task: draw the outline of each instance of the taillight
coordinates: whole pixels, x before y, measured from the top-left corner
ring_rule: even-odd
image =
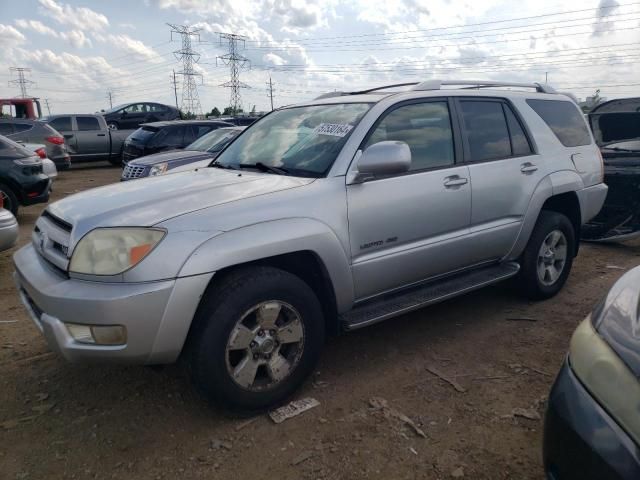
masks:
[[[43,159],[47,158],[45,149],[41,147],[37,149],[36,148],[35,153],[42,159]]]
[[[4,195],[1,191],[0,194],[0,209],[4,207]]]
[[[51,137],[46,137],[45,140],[50,143],[57,145],[63,145],[64,143],[64,138],[59,136],[49,136]]]

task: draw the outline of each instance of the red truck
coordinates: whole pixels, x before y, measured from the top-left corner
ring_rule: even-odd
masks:
[[[42,113],[40,103],[38,98],[10,98],[4,99],[0,98],[0,116],[7,116],[16,118],[36,120],[42,117]]]

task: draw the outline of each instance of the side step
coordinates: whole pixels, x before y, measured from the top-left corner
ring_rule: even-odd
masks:
[[[428,283],[370,300],[358,306],[349,312],[341,316],[342,323],[344,330],[352,330],[360,328],[457,296],[509,278],[517,274],[520,268],[519,264],[515,262],[508,262],[469,271]]]

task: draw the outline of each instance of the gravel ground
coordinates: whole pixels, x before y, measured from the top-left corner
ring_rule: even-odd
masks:
[[[47,351],[47,346],[21,306],[12,281],[11,251],[0,253],[0,320],[14,323],[0,323],[0,479],[174,479],[179,478],[380,479],[542,479],[541,454],[542,420],[512,417],[513,408],[531,409],[543,416],[545,399],[565,354],[572,330],[623,272],[640,263],[640,243],[613,246],[583,245],[565,290],[553,300],[532,304],[518,297],[507,285],[500,285],[412,313],[357,332],[329,339],[318,369],[297,396],[319,399],[318,407],[276,426],[266,415],[247,420],[233,419],[205,403],[191,388],[178,366],[158,368],[91,365],[71,365]],[[61,173],[55,185],[53,199],[118,180],[119,169],[94,165]],[[42,205],[21,209],[21,245],[27,242]],[[425,433],[425,439],[399,418],[399,411]],[[435,370],[453,380],[454,386],[430,372]],[[388,407],[379,408],[382,398]]]

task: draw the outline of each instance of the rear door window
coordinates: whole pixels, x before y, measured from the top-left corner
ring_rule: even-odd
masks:
[[[79,131],[89,131],[100,130],[100,127],[98,119],[91,117],[76,117],[77,126]]]
[[[54,129],[60,132],[63,131],[71,131],[72,129],[71,117],[59,117],[49,122],[49,123]]]
[[[510,157],[512,153],[508,127],[501,102],[497,101],[461,100],[460,105],[465,128],[465,134],[468,144],[470,156],[469,160],[475,162]]]
[[[591,138],[586,124],[582,114],[574,103],[570,101],[556,100],[528,99],[527,103],[542,119],[550,128],[561,143],[566,147],[575,147],[591,144]]]
[[[0,123],[0,135],[10,135],[14,133],[13,126],[9,123]]]

